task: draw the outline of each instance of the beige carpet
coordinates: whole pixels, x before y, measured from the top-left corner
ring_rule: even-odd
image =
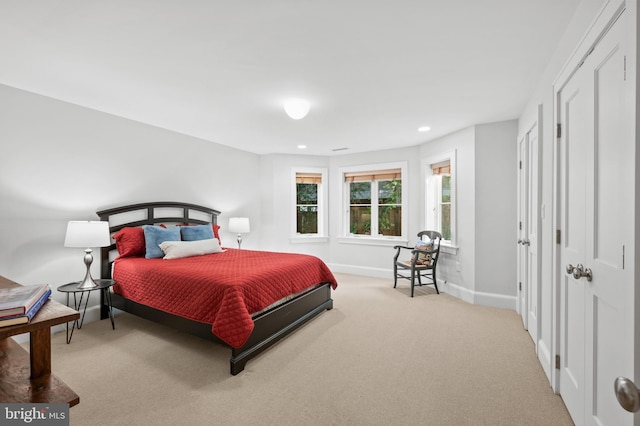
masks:
[[[409,298],[408,282],[401,282],[395,290],[390,280],[338,274],[339,288],[334,293],[334,309],[324,313],[249,363],[237,377],[228,374],[229,350],[223,346],[192,337],[126,314],[117,316],[115,332],[108,321],[91,322],[74,334],[72,343],[67,346],[63,332],[52,337],[54,372],[80,395],[80,404],[71,409],[71,425],[271,425],[568,425],[572,423],[560,397],[554,395],[535,356],[532,343],[517,314],[512,311],[470,305],[445,294],[436,295],[431,287],[417,290],[414,299]]]

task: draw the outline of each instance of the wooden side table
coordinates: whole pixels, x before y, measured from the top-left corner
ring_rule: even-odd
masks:
[[[107,302],[109,316],[112,325],[112,329],[115,329],[114,319],[111,298],[111,294],[110,290],[112,286],[116,284],[116,281],[111,279],[95,279],[97,286],[92,288],[86,288],[82,289],[78,288],[79,282],[74,282],[58,287],[57,290],[66,294],[66,302],[67,306],[70,306],[70,295],[73,294],[73,308],[78,311],[82,310],[82,314],[80,320],[77,319],[73,321],[73,325],[69,333],[69,327],[67,322],[67,344],[69,344],[73,335],[74,330],[82,327],[91,291],[100,291]],[[84,308],[82,308],[83,298],[84,300]]]
[[[0,327],[0,402],[7,403],[68,403],[71,407],[79,403],[79,396],[62,381],[51,372],[51,326],[77,320],[81,316],[78,312],[53,300],[48,300],[40,309],[29,323],[4,327]],[[30,332],[30,351],[28,352],[15,342],[11,336]],[[0,276],[0,288],[6,288],[19,286],[19,284]]]

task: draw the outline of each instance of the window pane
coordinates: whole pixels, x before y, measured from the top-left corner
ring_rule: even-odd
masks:
[[[318,225],[317,221],[318,217],[318,211],[317,206],[297,206],[297,232],[301,234],[318,234]]]
[[[371,204],[371,182],[351,182],[350,185],[350,204]]]
[[[350,206],[350,233],[354,234],[363,235],[371,235],[371,206]]]
[[[402,190],[401,180],[388,180],[384,181],[378,181],[378,190],[379,204],[401,204],[401,196]]]
[[[441,204],[441,208],[442,230],[441,231],[444,240],[451,240],[451,204]]]
[[[379,216],[378,218],[379,224],[378,223],[379,234],[386,236],[401,236],[401,206],[379,206],[378,211]]]
[[[442,178],[442,201],[443,203],[447,202],[451,202],[451,176],[449,175],[443,175]]]
[[[299,183],[296,184],[297,194],[297,204],[317,204],[318,186],[317,184],[309,184]]]

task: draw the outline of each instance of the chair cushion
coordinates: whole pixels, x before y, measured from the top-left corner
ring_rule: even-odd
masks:
[[[412,261],[410,260],[403,260],[405,261],[400,261],[396,262],[399,267],[410,269],[412,265]],[[432,264],[422,264],[416,263],[415,268],[417,270],[427,269],[431,269],[432,268]]]

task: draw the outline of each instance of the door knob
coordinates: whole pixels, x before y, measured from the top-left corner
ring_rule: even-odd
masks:
[[[520,239],[518,239],[517,244],[522,244],[523,241]]]
[[[528,240],[523,240],[522,244],[526,246],[529,246],[530,245],[530,241]]]
[[[574,270],[574,266],[572,264],[568,264],[566,267],[566,273],[568,274],[572,274]]]
[[[614,390],[618,401],[624,409],[630,412],[636,412],[640,410],[640,392],[631,379],[623,377],[618,377],[614,382]]]
[[[579,279],[583,277],[586,277],[588,282],[591,282],[593,277],[592,272],[589,268],[584,268],[582,264],[578,264],[575,268],[573,268],[572,274],[575,279]],[[567,270],[568,272],[568,267]]]

